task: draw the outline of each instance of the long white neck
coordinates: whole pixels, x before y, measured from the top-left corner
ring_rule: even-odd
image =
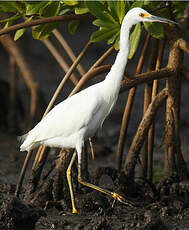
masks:
[[[120,32],[120,49],[118,53],[114,64],[113,65],[104,82],[107,87],[107,89],[114,99],[113,104],[117,99],[117,98],[120,88],[121,83],[125,70],[129,53],[129,33],[131,28],[135,23],[128,20],[127,15],[126,15],[122,23],[121,29]]]

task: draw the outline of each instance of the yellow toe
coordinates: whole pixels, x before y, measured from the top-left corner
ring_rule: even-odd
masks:
[[[78,210],[74,208],[72,211],[73,214],[79,214]]]
[[[123,199],[123,197],[117,193],[114,192],[112,196],[114,199],[121,200]]]

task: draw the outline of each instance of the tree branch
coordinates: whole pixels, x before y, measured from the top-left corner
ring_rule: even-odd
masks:
[[[59,64],[61,68],[65,73],[68,72],[69,68],[69,66],[66,61],[55,46],[53,44],[50,40],[51,39],[46,38],[43,42],[46,47],[47,47],[49,51],[53,56],[56,60],[58,64]],[[73,72],[71,76],[69,77],[75,86],[78,82],[78,80],[75,74]]]
[[[38,25],[49,23],[61,21],[81,20],[84,21],[90,18],[92,18],[92,16],[88,14],[84,14],[86,15],[70,15],[54,16],[46,18],[42,18],[33,20],[29,22],[25,22],[11,26],[7,28],[3,29],[0,30],[0,35],[6,34],[17,30],[19,29],[26,28]]]
[[[123,80],[122,79],[121,89],[121,93],[133,87],[135,87],[140,84],[149,82],[156,79],[160,79],[170,77],[174,75],[177,70],[174,70],[176,69],[165,67],[167,68],[163,68],[157,71],[153,71],[135,75],[136,76],[131,77],[125,76]],[[71,94],[72,95],[76,93],[82,89],[86,83],[87,82],[92,78],[100,74],[106,73],[110,71],[112,65],[105,65],[97,67],[96,67],[90,71],[85,74],[85,78],[83,78],[79,81],[77,85],[74,89]]]
[[[97,67],[86,73],[82,79],[81,77],[81,79],[72,91],[70,95],[71,97],[74,93],[75,94],[82,89],[87,82],[92,78],[96,76],[101,74],[106,73],[110,70],[111,66],[112,65],[106,65],[98,67]]]
[[[139,74],[135,76],[130,78],[126,78],[122,81],[121,88],[121,92],[122,92],[133,87],[135,87],[140,84],[149,82],[153,80],[158,79],[169,77],[170,77],[174,74],[175,74],[177,70],[172,68],[166,67],[167,68],[162,68],[162,69],[141,74]]]
[[[146,134],[148,130],[154,119],[157,110],[162,103],[164,101],[168,94],[168,91],[165,87],[154,99],[148,107],[139,126],[137,130],[137,132],[134,138],[128,153],[125,163],[124,169],[126,176],[130,177],[132,178],[134,173],[134,169],[137,162],[138,156],[144,140]]]
[[[184,51],[188,53],[189,53],[189,43],[187,42],[183,39],[179,39],[178,44],[179,48]]]

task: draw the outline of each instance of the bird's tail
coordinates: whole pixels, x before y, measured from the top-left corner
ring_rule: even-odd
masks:
[[[17,137],[17,140],[22,143],[24,142],[28,135],[28,133],[25,134]]]
[[[27,133],[21,136],[19,136],[17,137],[18,141],[20,141],[21,142],[20,151],[29,151],[30,150],[32,145],[30,141],[29,144],[27,138],[29,134],[30,133]]]

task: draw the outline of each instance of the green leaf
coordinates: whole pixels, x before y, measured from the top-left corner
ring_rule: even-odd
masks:
[[[144,26],[148,33],[153,37],[158,39],[162,39],[164,38],[164,34],[163,27],[161,23],[154,23],[148,22],[144,22]]]
[[[89,11],[87,7],[76,7],[75,10],[75,14],[79,15],[82,14],[88,13]]]
[[[108,39],[107,43],[108,45],[113,43],[118,35],[120,34],[120,31],[118,31],[109,39]]]
[[[47,38],[50,34],[52,31],[53,30],[59,25],[59,22],[53,22],[55,23],[50,23],[42,25],[36,26],[32,29],[32,35],[34,39],[43,40]]]
[[[72,6],[74,6],[78,4],[78,1],[63,1],[65,5]]]
[[[111,15],[108,11],[108,10],[101,2],[97,1],[86,1],[86,5],[91,13],[97,18],[108,22],[108,21],[112,23],[113,24],[117,23],[116,22],[116,21]]]
[[[111,27],[113,28],[107,27],[109,28],[99,28],[101,29],[97,31],[92,34],[90,40],[92,42],[98,42],[111,39],[113,35],[114,36],[119,30],[119,28],[117,27]]]
[[[104,15],[106,18],[107,22],[110,21],[108,22],[112,22],[112,24],[120,25],[119,24],[114,18],[113,18],[109,12],[105,11],[104,10]]]
[[[125,15],[125,2],[123,1],[117,1],[117,16],[118,14],[120,24],[121,24],[123,19]]]
[[[143,1],[136,1],[131,5],[130,9],[134,8],[135,7],[141,7],[142,9],[143,5]]]
[[[93,21],[93,25],[100,27],[112,27],[112,22],[106,21],[104,21],[100,19],[97,19]]]
[[[119,44],[120,38],[119,36],[116,40],[115,45],[114,43],[114,48],[117,50],[119,50]]]
[[[22,15],[14,15],[10,17],[5,19],[0,20],[0,23],[7,22],[12,22],[24,16]]]
[[[142,31],[142,28],[140,23],[139,23],[137,24],[136,24],[133,31],[131,32],[130,37],[130,48],[129,57],[127,58],[131,59],[132,59],[132,58],[134,55],[137,49],[139,44]]]
[[[79,1],[79,3],[75,8],[75,14],[79,14],[78,15],[80,14],[84,14],[89,12],[89,10],[86,5],[85,2],[86,1]]]
[[[186,2],[180,1],[182,2],[178,1],[172,1],[172,4],[173,12],[176,18],[182,17],[184,13],[185,8],[186,9],[188,2],[187,0]]]
[[[106,2],[108,3],[108,6],[110,10],[111,14],[114,18],[115,19],[121,24],[122,21],[124,16],[125,16],[125,1],[121,0],[122,1],[110,1]]]
[[[26,29],[24,28],[17,30],[14,36],[14,39],[15,41],[19,39],[24,33]]]
[[[70,22],[69,21],[68,27],[69,33],[73,35],[74,35],[77,28],[80,22],[79,20],[74,20]]]
[[[14,39],[15,41],[19,39],[24,33],[26,29],[27,28],[23,28],[18,30],[17,30],[14,36]],[[25,22],[28,22],[32,20],[33,16],[31,16],[31,17],[26,19]]]
[[[113,0],[111,1],[107,1],[108,7],[108,8],[110,11],[112,16],[118,21],[119,21],[119,18],[117,12],[117,0]]]
[[[10,12],[15,13],[21,12],[20,13],[23,11],[22,4],[15,1],[1,1],[0,4],[0,12],[4,12],[6,13]]]
[[[129,1],[125,1],[125,8],[127,12],[129,10],[131,6]]]
[[[72,8],[67,7],[65,8],[64,8],[60,11],[58,15],[61,15],[59,16],[63,15],[67,14],[67,13],[72,11]]]
[[[59,1],[53,1],[51,2],[47,5],[43,11],[42,16],[46,17],[57,16],[59,13],[61,5]]]
[[[104,18],[104,13],[103,13],[106,9],[106,8],[101,2],[97,1],[86,1],[85,3],[89,10],[95,17],[100,18],[103,20]]]
[[[3,29],[7,28],[12,25],[13,21],[10,21],[6,22],[6,23],[3,28],[5,28]]]
[[[6,28],[12,25],[14,21],[20,18],[24,17],[24,15],[14,15],[10,17],[5,19],[0,20],[0,23],[6,22],[6,23],[3,28]]]
[[[46,8],[44,7],[46,6],[50,3],[45,1],[40,2],[42,1],[38,2],[34,2],[26,3],[26,15],[40,14],[41,15],[40,13],[42,9]]]

